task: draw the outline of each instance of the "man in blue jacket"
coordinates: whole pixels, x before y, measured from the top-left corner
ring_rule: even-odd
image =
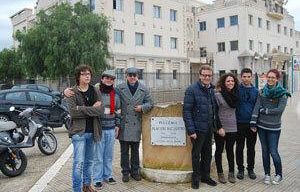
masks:
[[[241,72],[241,78],[242,82],[239,87],[239,104],[236,110],[237,127],[238,133],[237,131],[236,155],[236,159],[238,170],[237,178],[241,180],[244,179],[244,151],[245,141],[246,139],[247,151],[247,165],[248,175],[250,179],[256,179],[256,175],[254,171],[255,155],[255,146],[257,138],[257,134],[255,129],[250,129],[250,122],[252,114],[256,101],[258,95],[258,91],[252,84],[252,71],[248,68],[244,68]]]
[[[216,186],[217,184],[210,176],[210,171],[212,155],[212,135],[214,131],[221,128],[221,124],[218,115],[218,109],[215,97],[214,91],[214,87],[211,83],[213,74],[212,68],[207,65],[203,65],[199,71],[199,81],[195,83],[188,87],[185,93],[183,109],[183,118],[187,132],[191,140],[193,146],[192,149],[192,166],[193,170],[191,187],[194,189],[199,189],[199,181],[206,183],[212,186]]]

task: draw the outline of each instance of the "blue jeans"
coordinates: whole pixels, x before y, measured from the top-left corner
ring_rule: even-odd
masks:
[[[91,133],[86,133],[82,134],[76,134],[72,136],[73,152],[73,162],[72,177],[73,191],[76,192],[81,192],[82,190],[82,184],[86,185],[90,185],[91,183],[92,172],[93,166],[93,157],[94,147],[93,134]]]
[[[108,130],[102,130],[102,136],[101,141],[97,142],[95,148],[94,164],[93,173],[93,180],[96,184],[96,182],[101,182],[110,178],[112,178],[112,165],[114,148],[115,136],[115,131],[114,129],[110,129]]]
[[[273,131],[267,130],[260,128],[258,128],[258,133],[260,140],[262,149],[262,153],[263,165],[265,174],[270,175],[270,155],[272,156],[274,167],[275,165],[275,174],[278,175],[282,176],[282,165],[280,156],[278,150],[278,145],[281,131]]]

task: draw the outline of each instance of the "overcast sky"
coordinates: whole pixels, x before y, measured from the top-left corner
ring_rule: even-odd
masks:
[[[34,7],[37,0],[0,0],[0,6],[1,4],[0,11],[0,51],[4,48],[11,48],[13,44],[12,35],[12,26],[10,20],[10,16],[24,8],[32,8]],[[300,31],[300,1],[298,0],[289,0],[287,5],[286,6],[287,9],[292,16],[294,16],[296,30]],[[201,1],[210,3],[213,1],[211,0],[203,0]]]

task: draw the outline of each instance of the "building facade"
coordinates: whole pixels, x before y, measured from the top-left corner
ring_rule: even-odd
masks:
[[[91,11],[98,14],[102,13],[108,17],[111,23],[109,49],[111,56],[108,60],[109,64],[116,69],[117,73],[124,73],[126,68],[134,66],[141,69],[142,73],[153,75],[158,82],[165,83],[159,80],[160,74],[169,73],[175,81],[179,73],[196,73],[202,64],[210,64],[214,69],[214,73],[221,74],[228,72],[239,73],[242,68],[249,67],[259,74],[271,68],[286,70],[286,66],[292,54],[300,54],[300,32],[294,31],[294,19],[284,8],[284,2],[280,0],[217,0],[212,4],[205,4],[195,0],[81,0],[90,6]],[[11,16],[14,34],[18,30],[24,31],[34,23],[35,14],[41,10],[47,10],[57,4],[64,2],[74,4],[80,0],[37,0],[35,10],[25,9]],[[19,44],[15,40],[15,48]]]
[[[197,31],[198,35],[197,40],[198,46],[202,52],[210,53],[213,58],[213,62],[214,72],[221,74],[228,72],[239,73],[242,68],[247,67],[260,74],[271,68],[277,68],[284,71],[286,68],[292,54],[295,54],[296,49],[295,40],[298,33],[294,29],[294,19],[284,8],[284,2],[279,0],[216,0],[214,4],[197,8],[196,16],[197,18]]]

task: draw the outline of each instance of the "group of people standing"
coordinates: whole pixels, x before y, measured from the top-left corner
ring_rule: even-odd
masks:
[[[210,177],[210,171],[212,155],[212,139],[213,135],[216,145],[215,156],[215,160],[218,176],[218,181],[223,184],[227,182],[223,171],[222,162],[222,154],[225,146],[229,170],[227,180],[232,183],[236,183],[236,177],[241,180],[244,179],[244,154],[245,142],[247,147],[247,168],[249,179],[256,179],[256,175],[254,171],[255,157],[255,147],[258,131],[262,149],[263,165],[265,174],[264,181],[265,184],[279,184],[282,180],[282,168],[281,159],[278,150],[278,146],[281,129],[281,117],[287,103],[287,98],[291,95],[279,84],[280,75],[279,71],[275,69],[269,70],[267,74],[267,82],[263,89],[259,92],[252,84],[252,73],[251,69],[245,68],[241,71],[241,84],[233,73],[227,73],[220,77],[216,88],[212,83],[213,71],[211,67],[204,65],[199,69],[199,81],[188,87],[185,93],[183,111],[183,117],[187,131],[192,143],[192,167],[193,169],[191,186],[194,190],[199,188],[200,181],[212,186],[216,186],[217,182]],[[275,168],[275,175],[271,181],[270,162],[270,156],[272,157]],[[238,170],[235,178],[235,158]],[[234,146],[236,143],[236,149],[234,154]]]
[[[113,161],[114,143],[116,138],[120,139],[121,155],[122,181],[127,183],[130,179],[130,175],[136,182],[141,180],[140,170],[139,149],[142,128],[141,127],[142,113],[148,112],[153,106],[153,102],[148,89],[138,81],[138,69],[133,67],[126,69],[126,82],[114,88],[115,75],[114,70],[110,70],[104,71],[101,77],[101,81],[94,86],[90,84],[92,73],[91,67],[87,65],[80,65],[75,70],[76,85],[74,87],[65,89],[64,91],[72,120],[71,126],[69,130],[69,135],[72,141],[73,147],[72,190],[75,192],[93,192],[102,188],[104,182],[111,184],[117,183],[113,177],[112,163]]]
[[[199,81],[188,87],[185,93],[183,109],[183,117],[187,131],[192,143],[192,166],[193,170],[191,187],[198,190],[200,181],[212,186],[218,185],[210,176],[210,171],[212,155],[212,138],[214,137],[216,145],[215,159],[219,183],[227,183],[222,166],[222,153],[225,147],[229,167],[228,176],[228,182],[236,183],[235,174],[235,156],[238,169],[236,177],[244,180],[244,157],[243,157],[245,142],[247,147],[247,168],[249,179],[257,179],[254,171],[255,157],[255,145],[258,132],[262,148],[263,163],[265,175],[264,182],[268,184],[279,184],[282,179],[282,168],[280,156],[278,152],[278,144],[281,131],[281,116],[287,103],[287,97],[291,95],[279,84],[280,74],[275,68],[267,72],[267,85],[259,92],[252,84],[252,71],[246,68],[241,71],[241,84],[236,76],[230,73],[224,74],[219,80],[216,88],[212,83],[213,72],[210,66],[203,65],[199,71]],[[138,81],[138,69],[133,67],[126,69],[126,82],[114,87],[116,77],[113,69],[104,71],[99,82],[95,86],[91,85],[92,68],[87,65],[80,65],[75,70],[76,86],[64,90],[72,121],[69,131],[69,135],[72,141],[73,149],[72,187],[74,192],[92,192],[102,188],[104,182],[111,184],[115,184],[112,167],[115,138],[120,140],[121,156],[122,182],[128,182],[132,178],[137,181],[141,181],[140,169],[139,150],[142,128],[142,114],[152,110],[153,102],[149,90]],[[270,163],[270,156],[272,156],[275,168],[275,176],[271,180]],[[234,153],[234,144],[236,144],[236,152]]]

